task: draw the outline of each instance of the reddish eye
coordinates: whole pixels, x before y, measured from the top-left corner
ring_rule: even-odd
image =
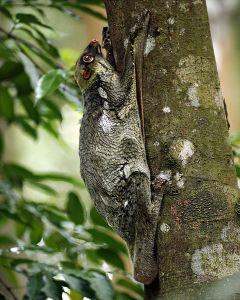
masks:
[[[93,58],[95,57],[89,54],[88,54],[84,56],[83,57],[83,62],[85,63],[89,63],[93,62],[95,58]]]

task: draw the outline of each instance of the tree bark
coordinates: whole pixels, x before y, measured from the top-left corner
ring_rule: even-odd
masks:
[[[145,50],[143,90],[146,144],[147,156],[153,182],[158,177],[167,181],[164,192],[159,220],[157,239],[159,267],[159,277],[153,284],[145,287],[145,299],[236,299],[236,293],[240,291],[240,277],[237,273],[240,268],[240,228],[234,209],[239,197],[231,149],[227,142],[228,128],[213,51],[205,0],[105,0],[110,29],[118,70],[121,70],[125,45],[131,29],[145,10],[149,10],[151,14],[150,27]]]

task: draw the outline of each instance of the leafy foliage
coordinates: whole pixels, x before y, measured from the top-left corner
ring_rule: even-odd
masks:
[[[0,191],[0,228],[3,229],[0,235],[0,271],[1,275],[0,286],[0,299],[18,299],[15,290],[21,282],[26,282],[24,289],[24,299],[62,299],[64,294],[71,299],[82,299],[86,297],[93,299],[141,299],[143,294],[142,287],[133,281],[127,271],[128,254],[125,246],[92,206],[89,210],[79,193],[85,187],[80,179],[61,173],[51,172],[43,173],[34,171],[16,162],[5,160],[5,128],[13,126],[23,131],[33,140],[39,140],[39,130],[44,129],[56,139],[60,140],[58,128],[63,118],[61,108],[67,104],[74,109],[79,106],[80,95],[72,80],[73,68],[67,68],[61,58],[60,51],[47,36],[47,32],[55,32],[46,21],[46,10],[52,9],[74,18],[78,18],[77,12],[81,11],[105,21],[105,16],[101,14],[97,8],[104,6],[101,0],[62,1],[43,1],[25,0],[21,1],[1,0],[0,5],[0,118],[0,170],[1,174]],[[69,188],[65,208],[25,197],[24,188],[28,186],[54,198],[58,197],[58,192],[50,182],[60,182],[69,183]],[[10,233],[6,234],[6,228],[11,228]]]

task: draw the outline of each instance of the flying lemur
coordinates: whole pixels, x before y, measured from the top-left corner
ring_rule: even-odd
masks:
[[[81,89],[84,97],[84,111],[80,131],[80,152],[81,174],[96,208],[99,212],[127,243],[133,263],[134,278],[140,282],[147,284],[151,283],[157,275],[158,269],[156,258],[156,244],[155,239],[159,210],[159,201],[151,199],[150,180],[150,172],[147,164],[144,140],[144,131],[142,109],[142,63],[150,16],[148,11],[131,32],[126,49],[123,71],[120,73],[116,71],[110,37],[105,27],[103,31],[103,46],[107,52],[106,58],[102,55],[101,46],[97,40],[92,40],[76,63],[75,80]]]

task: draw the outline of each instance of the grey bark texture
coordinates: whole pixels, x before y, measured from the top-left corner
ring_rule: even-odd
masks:
[[[205,0],[105,0],[106,7],[114,53],[118,70],[122,68],[124,49],[130,32],[139,18],[146,10],[150,11],[151,16],[146,48],[143,72],[143,91],[146,147],[148,164],[150,169],[152,185],[152,197],[159,197],[160,202],[162,190],[156,185],[161,179],[167,181],[165,188],[159,220],[157,238],[159,278],[152,284],[145,287],[145,299],[235,299],[240,291],[240,277],[237,273],[240,268],[240,231],[239,222],[235,212],[235,205],[239,198],[236,177],[231,150],[227,142],[228,128],[213,51]]]

